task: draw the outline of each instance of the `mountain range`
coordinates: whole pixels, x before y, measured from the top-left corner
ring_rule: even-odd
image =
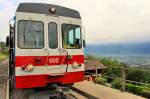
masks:
[[[99,55],[97,56],[102,55],[150,55],[150,42],[145,42],[141,43],[118,43],[102,44],[88,44],[85,50],[85,54],[88,54]]]

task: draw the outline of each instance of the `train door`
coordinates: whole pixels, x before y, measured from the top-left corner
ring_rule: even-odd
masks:
[[[67,57],[68,63],[67,61],[68,65],[66,71],[67,72],[72,72],[83,71],[84,69],[84,57],[83,53],[82,40],[81,23],[81,20],[79,19],[71,18],[61,17],[60,19],[61,27],[61,31],[62,31],[61,35],[62,41],[61,40],[62,44],[61,45],[62,49],[66,50],[68,54]]]
[[[60,30],[59,21],[59,17],[55,16],[49,16],[45,19],[47,19],[48,29],[47,28],[48,32],[48,37],[47,35],[48,39],[47,37],[48,41],[47,39],[48,43],[47,42],[48,46],[48,55],[47,66],[46,68],[50,70],[51,70],[51,74],[49,75],[63,75],[64,73],[64,69],[62,65],[63,63],[64,60],[65,62],[65,53],[61,53],[60,48]]]

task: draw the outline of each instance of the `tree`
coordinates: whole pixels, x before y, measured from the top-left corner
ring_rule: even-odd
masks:
[[[103,72],[103,75],[114,77],[121,77],[122,76],[122,72],[121,69],[123,65],[121,64],[120,63],[120,62],[111,58],[101,58],[100,60],[102,64],[105,64],[103,65],[107,66],[107,70],[106,68]],[[114,79],[110,78],[109,77],[108,82],[112,82],[113,80]]]
[[[145,82],[143,81],[144,79],[143,80],[144,76],[144,72],[140,70],[128,70],[127,75],[127,80],[130,80],[138,82]]]

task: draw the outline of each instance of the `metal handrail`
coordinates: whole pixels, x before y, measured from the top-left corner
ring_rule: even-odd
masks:
[[[146,83],[139,82],[130,80],[125,80],[120,77],[121,78],[118,77],[108,76],[100,74],[102,76],[107,78],[118,79],[122,80],[122,81],[134,83],[144,85],[150,85],[150,84]],[[146,72],[150,71],[150,70],[140,69],[131,68],[117,67],[108,66],[108,68],[122,69],[127,70],[137,70],[146,71]],[[98,74],[88,72],[84,72],[88,74],[94,75],[97,76],[95,75],[100,75]]]

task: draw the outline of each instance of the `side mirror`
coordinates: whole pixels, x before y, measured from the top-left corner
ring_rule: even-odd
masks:
[[[86,48],[86,43],[84,39],[83,42],[83,47]]]
[[[10,37],[8,35],[6,38],[6,46],[9,46],[10,44]]]

